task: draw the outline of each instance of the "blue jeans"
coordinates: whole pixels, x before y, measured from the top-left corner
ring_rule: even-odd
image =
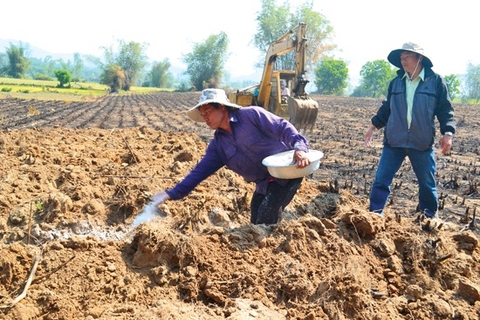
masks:
[[[432,217],[436,215],[438,208],[438,197],[435,177],[436,167],[434,150],[431,148],[425,151],[421,151],[411,148],[395,148],[385,145],[383,149],[376,173],[370,196],[370,211],[381,212],[385,206],[391,191],[391,185],[394,177],[406,157],[408,157],[418,181],[419,191],[419,209],[428,217]]]

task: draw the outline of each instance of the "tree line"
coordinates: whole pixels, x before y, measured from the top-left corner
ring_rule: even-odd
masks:
[[[0,77],[29,78],[43,80],[55,78],[59,81],[59,86],[68,86],[70,81],[81,81],[98,82],[109,86],[112,92],[123,90],[128,91],[131,86],[139,86],[165,88],[171,88],[182,91],[194,89],[199,90],[209,87],[238,88],[238,84],[224,83],[225,73],[224,67],[229,55],[228,51],[229,39],[227,33],[221,32],[207,37],[205,41],[193,44],[192,51],[181,57],[186,66],[186,80],[175,80],[170,70],[171,64],[168,58],[161,61],[149,62],[145,53],[149,44],[130,41],[119,40],[116,46],[102,47],[103,58],[75,53],[72,61],[53,60],[50,56],[42,59],[28,57],[28,46],[10,44],[5,53],[0,53]],[[330,95],[345,95],[348,85],[349,70],[346,62],[333,56],[337,47],[333,41],[333,27],[325,16],[313,10],[313,0],[307,1],[293,9],[288,2],[278,5],[276,0],[261,0],[262,7],[256,16],[257,30],[252,39],[255,46],[260,52],[256,67],[263,67],[265,53],[270,44],[284,34],[287,30],[303,22],[307,25],[307,67],[311,81],[315,86],[315,92]],[[386,95],[388,84],[395,75],[396,69],[385,60],[367,61],[361,68],[359,84],[350,95],[357,97],[381,97]],[[446,75],[445,79],[452,98],[460,98],[477,102],[480,98],[480,65],[469,64],[465,75]],[[276,69],[294,69],[295,63],[294,52],[278,57],[275,63]]]

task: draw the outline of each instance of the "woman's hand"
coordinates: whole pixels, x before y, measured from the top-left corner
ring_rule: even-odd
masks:
[[[292,163],[297,165],[297,168],[303,168],[309,165],[311,162],[306,152],[299,150],[294,152],[294,155]]]
[[[155,207],[156,206],[170,199],[170,196],[164,191],[159,191],[159,192],[155,194],[151,197],[152,203]]]

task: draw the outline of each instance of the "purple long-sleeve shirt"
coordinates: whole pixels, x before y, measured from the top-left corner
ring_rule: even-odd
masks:
[[[171,189],[165,190],[172,200],[177,200],[186,196],[201,182],[221,168],[225,166],[243,177],[246,181],[256,183],[256,192],[264,195],[271,177],[266,167],[262,164],[262,160],[266,157],[277,153],[294,149],[308,152],[308,141],[297,130],[292,124],[284,119],[273,114],[260,107],[244,107],[235,111],[229,110],[231,134],[221,129],[216,130],[213,138],[207,147],[205,155],[191,172],[180,182]],[[285,184],[286,180],[273,178],[280,184]]]

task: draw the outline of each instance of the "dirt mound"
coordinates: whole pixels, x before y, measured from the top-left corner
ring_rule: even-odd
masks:
[[[176,112],[161,107],[158,101],[176,101],[168,94],[164,100],[157,96],[149,103],[147,97],[130,97],[132,114],[142,126],[112,128],[51,126],[54,121],[42,111],[45,126],[30,127],[26,118],[12,105],[5,117],[13,126],[0,131],[0,319],[477,319],[480,315],[480,271],[478,231],[472,223],[477,204],[478,142],[470,130],[459,130],[451,157],[439,158],[439,189],[442,194],[441,222],[432,222],[429,229],[416,213],[415,181],[406,163],[398,180],[384,219],[367,212],[367,196],[380,146],[367,150],[360,145],[370,115],[375,109],[375,101],[317,98],[321,106],[319,128],[308,134],[312,147],[326,153],[318,171],[306,179],[278,225],[266,227],[249,225],[249,202],[254,187],[227,169],[222,169],[205,181],[183,201],[169,201],[159,207],[158,218],[134,228],[130,225],[154,192],[170,187],[184,176],[202,157],[209,135],[176,120],[185,117],[181,113],[196,101],[198,95],[192,95],[192,104],[182,97]],[[465,109],[465,125],[475,126],[477,120]],[[70,106],[58,105],[56,109],[63,122]],[[155,110],[157,117],[141,118],[146,109]],[[154,121],[169,122],[169,128],[155,127]],[[114,118],[103,118],[104,123],[116,123]],[[87,104],[81,108],[95,109]],[[27,103],[15,100],[19,106]]]

